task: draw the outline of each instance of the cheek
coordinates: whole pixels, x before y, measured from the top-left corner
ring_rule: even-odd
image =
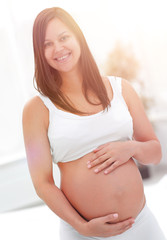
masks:
[[[76,39],[72,39],[70,43],[69,41],[69,45],[71,49],[72,49],[80,55],[81,53],[80,46],[77,40]]]
[[[44,55],[47,61],[49,61],[51,59],[52,53],[51,49],[48,49],[44,51]]]
[[[81,54],[81,50],[79,45],[78,48],[78,52],[79,58]]]
[[[78,56],[79,58],[81,54],[81,52],[80,45],[77,43],[74,45],[74,48]]]

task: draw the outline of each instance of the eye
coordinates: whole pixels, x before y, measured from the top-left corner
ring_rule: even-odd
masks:
[[[69,35],[65,35],[61,37],[60,40],[60,41],[64,41],[68,39],[69,37]]]
[[[45,43],[44,44],[45,49],[46,48],[52,46],[52,42],[47,42]]]

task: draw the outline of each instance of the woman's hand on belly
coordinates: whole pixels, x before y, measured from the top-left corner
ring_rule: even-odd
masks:
[[[132,218],[130,218],[121,222],[115,223],[113,223],[117,220],[117,216],[114,214],[110,214],[108,215],[103,217],[95,218],[85,223],[84,227],[80,232],[82,235],[87,236],[107,237],[114,236],[122,233],[131,228],[133,223],[134,223],[134,219]]]
[[[110,142],[100,146],[93,151],[93,156],[87,163],[88,168],[90,168],[94,167],[98,165],[98,167],[93,171],[96,173],[100,172],[105,169],[104,173],[107,174],[109,173],[119,166],[127,162],[133,155],[131,146],[130,142],[132,141],[127,141],[119,142],[121,141],[117,142]]]

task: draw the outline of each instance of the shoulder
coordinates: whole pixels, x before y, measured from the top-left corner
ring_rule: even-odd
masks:
[[[48,110],[39,96],[35,96],[33,97],[26,102],[24,106],[23,111],[26,112],[33,111],[31,112],[35,111],[36,113],[36,110],[39,114],[41,112],[46,112],[46,110]]]
[[[119,93],[120,94],[122,94],[122,78],[117,76],[107,76],[103,78],[103,81],[106,87],[111,88],[112,88],[112,91],[115,91]]]
[[[118,78],[114,76],[102,76],[102,80],[104,85],[105,85],[106,88],[110,88],[112,84],[113,85],[114,84],[115,85],[116,84],[116,80],[118,80]]]
[[[132,103],[132,102],[137,100],[138,102],[140,98],[139,97],[137,93],[130,82],[125,79],[123,79],[121,80],[122,90],[122,94],[124,98],[128,105]]]
[[[142,113],[143,112],[144,114],[145,110],[143,104],[138,94],[133,87],[131,83],[124,79],[122,79],[122,94],[129,109],[131,113],[136,112],[138,111]]]
[[[114,85],[119,87],[120,89],[121,85],[122,78],[117,76],[102,76],[103,83],[106,84],[112,84],[110,83],[114,84]]]
[[[133,87],[130,83],[130,82],[123,78],[116,76],[102,76],[103,83],[106,85],[110,85],[110,81],[111,82],[120,90],[118,91],[121,91],[125,98],[126,96],[126,98],[130,97],[129,93],[133,94],[137,94],[136,93]]]
[[[114,80],[115,82],[116,77],[114,76],[102,76],[102,80],[104,84],[110,82],[108,81]]]
[[[38,124],[40,122],[46,125],[48,125],[48,121],[49,115],[48,110],[39,96],[34,96],[26,102],[23,109],[23,113],[22,115],[23,119],[23,123],[26,122],[33,122]]]

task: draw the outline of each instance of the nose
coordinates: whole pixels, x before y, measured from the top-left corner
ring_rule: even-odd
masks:
[[[60,52],[60,51],[64,49],[64,47],[62,43],[57,41],[54,43],[54,53]]]

